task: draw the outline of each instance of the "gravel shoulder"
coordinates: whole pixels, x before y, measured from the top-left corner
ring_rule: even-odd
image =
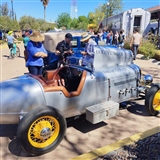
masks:
[[[96,159],[94,160],[160,160],[160,133],[156,133],[158,134],[155,134],[132,144],[131,145],[127,145],[117,150],[115,150],[101,157],[99,157]]]

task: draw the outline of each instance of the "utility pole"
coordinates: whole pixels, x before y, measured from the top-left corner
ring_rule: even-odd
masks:
[[[14,15],[13,4],[13,0],[11,0],[12,10],[12,20],[14,20]]]
[[[109,15],[108,17],[109,12],[108,14],[109,10],[109,6],[110,4],[111,3],[107,2],[107,16],[106,25],[108,29],[108,19]]]

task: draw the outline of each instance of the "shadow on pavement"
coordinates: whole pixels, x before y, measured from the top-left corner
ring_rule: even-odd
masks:
[[[20,56],[22,55],[19,56],[14,58],[23,58],[24,60],[24,56]],[[6,55],[1,56],[4,57],[8,58],[10,56]]]
[[[107,125],[108,124],[104,122],[96,123],[98,124],[93,124],[88,121],[85,119],[85,115],[80,116],[79,118],[75,119],[73,118],[67,119],[67,127],[70,128],[68,127],[73,127],[77,130],[83,133],[87,133],[91,131]]]
[[[150,116],[148,112],[146,110],[144,105],[141,105],[134,102],[130,102],[129,104],[130,106],[126,109],[133,114],[135,114],[141,116]]]
[[[156,63],[160,61],[154,59],[153,61],[152,59],[152,63]]]
[[[4,124],[0,124],[0,137],[9,137],[10,141],[11,140],[8,146],[9,151],[14,155],[21,157],[33,157],[33,156],[26,152],[22,149],[18,140],[16,137],[17,129],[18,125],[17,124],[13,125]],[[86,133],[106,125],[108,124],[104,122],[101,122],[97,124],[92,124],[86,120],[85,119],[85,115],[84,115],[77,118],[73,118],[68,119],[67,126],[68,127],[73,127],[83,133]],[[66,136],[65,135],[64,140],[67,141],[69,143],[70,143]],[[80,154],[81,154],[81,152],[77,150],[75,151]],[[73,146],[76,144],[74,144],[70,144]]]
[[[8,148],[10,152],[14,155],[22,157],[33,157],[31,155],[24,151],[23,150],[21,147],[19,142],[18,139],[15,138],[15,139],[10,142]]]
[[[141,116],[150,116],[145,107],[145,106],[138,103],[136,102],[143,100],[145,100],[145,95],[139,95],[141,96],[137,99],[132,100],[124,102],[120,104],[120,110],[125,109],[127,109],[130,113],[135,114]]]

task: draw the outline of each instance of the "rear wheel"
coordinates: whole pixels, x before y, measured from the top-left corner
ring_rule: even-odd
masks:
[[[159,114],[160,110],[160,84],[156,84],[152,86],[147,92],[145,99],[145,104],[146,108],[150,115],[151,115],[155,116]]]
[[[10,56],[13,60],[15,56],[13,48],[11,48],[10,51]]]
[[[44,154],[51,151],[57,147],[62,140],[65,134],[66,128],[66,121],[59,111],[51,107],[47,107],[45,108],[37,108],[26,114],[19,124],[17,132],[17,138],[18,138],[23,149],[32,155],[39,155]]]

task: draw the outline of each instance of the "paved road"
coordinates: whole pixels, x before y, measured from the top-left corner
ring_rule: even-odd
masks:
[[[21,150],[18,142],[15,138],[17,125],[0,125],[0,160],[25,160],[32,159],[37,160],[35,159],[52,160],[52,159],[59,160],[67,160],[77,156],[84,153],[114,142],[116,141],[147,130],[160,125],[160,117],[150,117],[146,112],[144,104],[144,100],[143,97],[136,100],[129,102],[127,109],[122,109],[117,117],[112,118],[104,122],[97,124],[93,125],[86,121],[83,117],[74,121],[70,121],[67,128],[66,135],[64,139],[58,147],[53,151],[44,155],[36,157],[31,157]],[[13,77],[21,75],[25,72],[28,72],[26,66],[25,68],[25,63],[23,57],[19,58],[15,58],[14,60],[7,60],[6,56],[7,56],[9,52],[8,48],[4,47],[0,49],[0,58],[1,64],[0,69],[1,81],[4,80],[9,79]],[[146,61],[138,59],[134,62],[141,67],[143,74],[150,73],[154,78],[154,82],[160,82],[160,62],[153,60]],[[23,56],[23,45],[19,45],[21,50]]]
[[[27,68],[25,66],[24,54],[23,53],[24,51],[23,46],[22,44],[18,44],[18,45],[20,48],[21,53],[21,57],[13,59],[14,60],[9,59],[9,60],[7,59],[9,54],[9,50],[7,46],[6,46],[1,47],[0,45],[0,63],[1,61],[0,70],[0,79],[1,81],[4,80],[12,78],[16,76],[18,76],[24,74],[24,72],[28,72]]]

